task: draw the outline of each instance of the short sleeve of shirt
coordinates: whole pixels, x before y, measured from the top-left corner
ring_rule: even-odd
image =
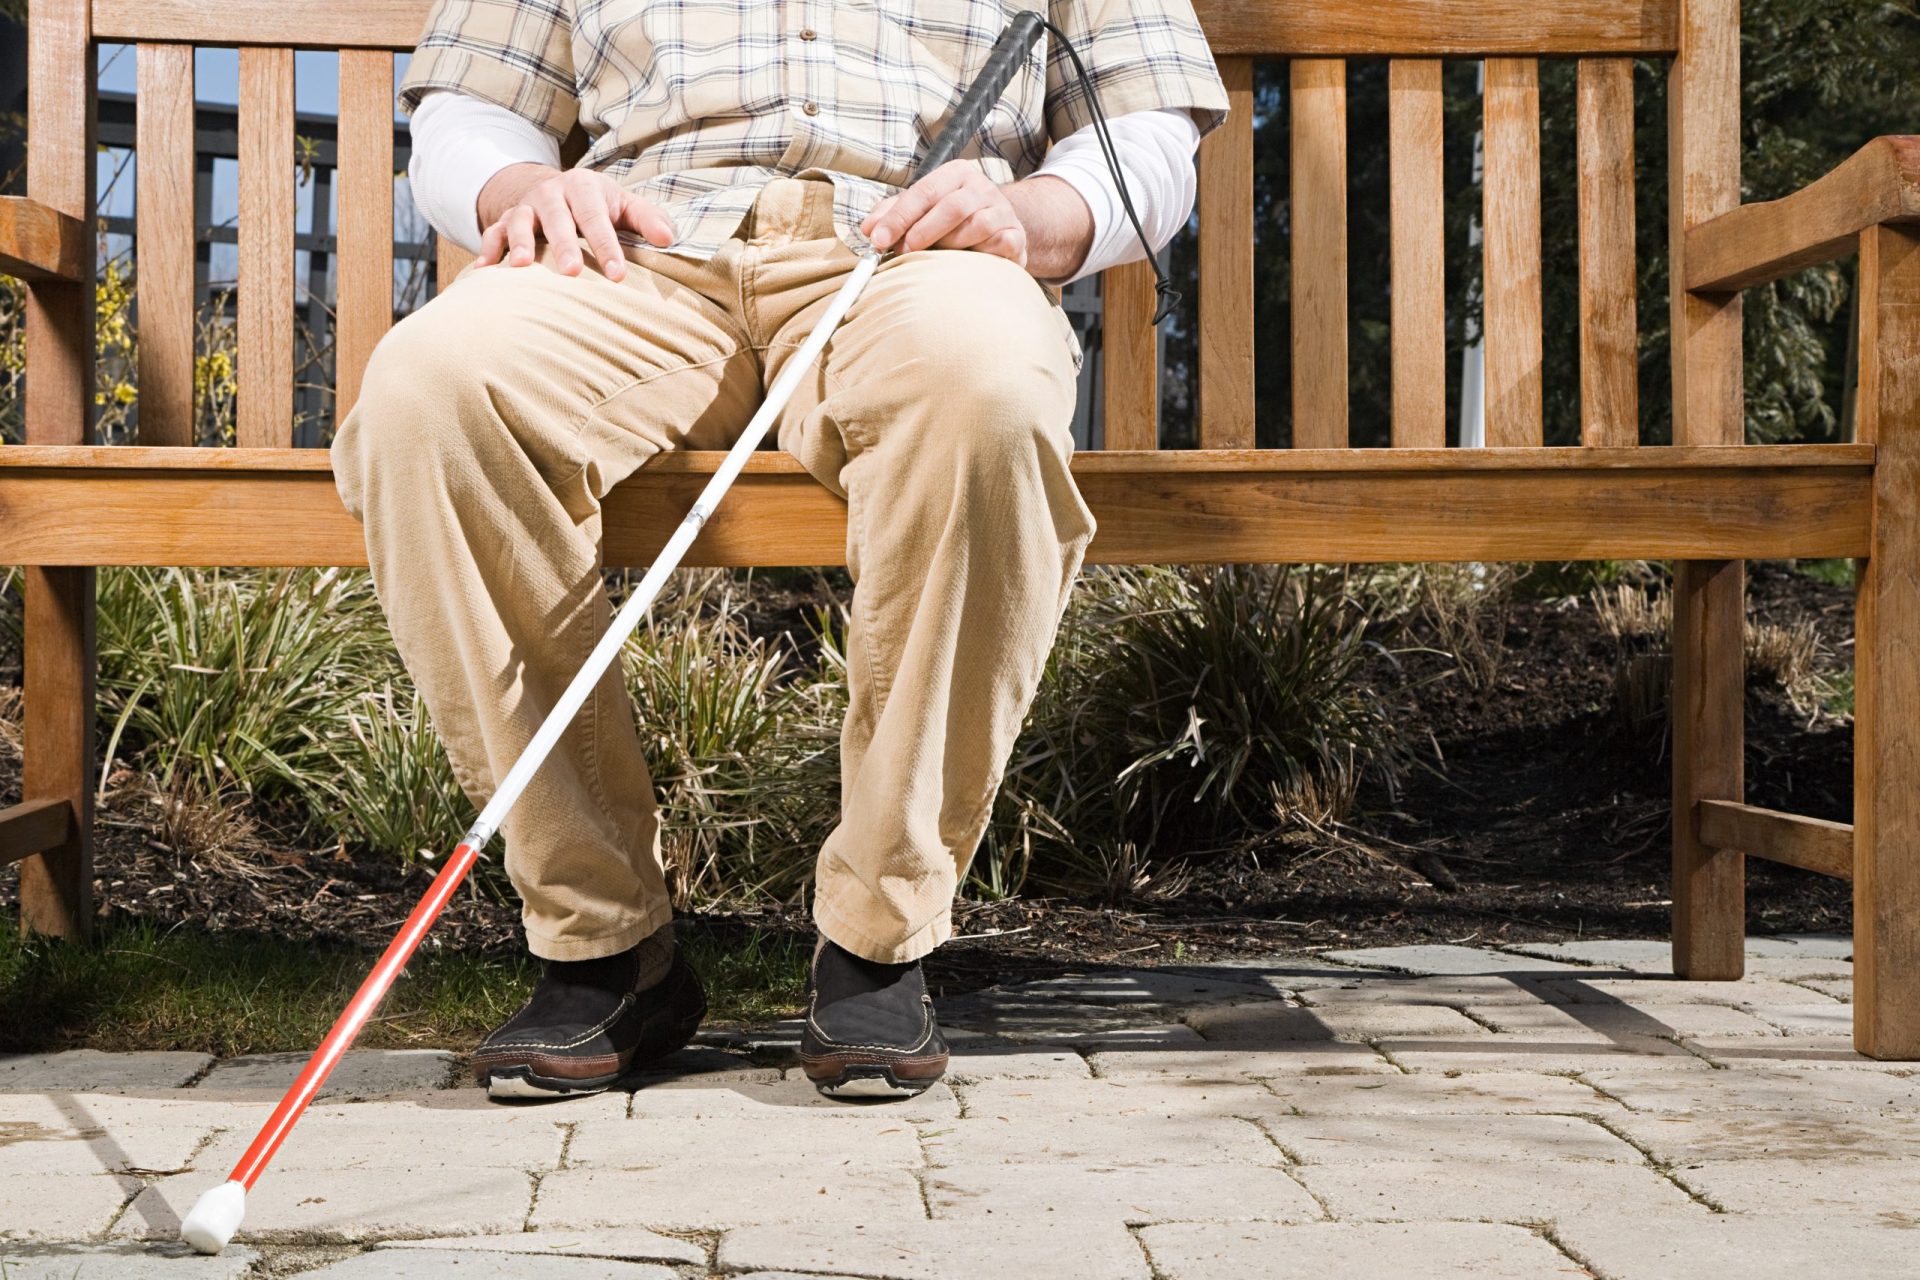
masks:
[[[451,89],[472,95],[519,114],[561,140],[575,124],[579,108],[572,51],[572,0],[436,0],[399,92],[400,105],[410,114],[429,89]]]
[[[1189,0],[1049,0],[1049,19],[1072,40],[1096,89],[1101,110],[1109,118],[1142,110],[1188,109],[1205,135],[1224,121],[1229,103],[1212,54]],[[1048,134],[1055,141],[1065,138],[1094,121],[1087,97],[1067,52],[1054,40],[1048,57],[1046,104]]]

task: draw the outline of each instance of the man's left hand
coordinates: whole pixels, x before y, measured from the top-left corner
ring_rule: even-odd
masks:
[[[930,249],[973,250],[1007,258],[1041,279],[1065,278],[1077,268],[1091,246],[1093,228],[1090,210],[1070,185],[1055,178],[1039,178],[1002,186],[990,180],[975,161],[951,161],[901,193],[882,200],[860,226],[878,250],[908,252]]]

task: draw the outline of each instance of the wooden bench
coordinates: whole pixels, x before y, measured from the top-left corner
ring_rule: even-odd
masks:
[[[1151,279],[1138,267],[1106,278],[1105,451],[1082,453],[1074,470],[1102,526],[1091,558],[1101,562],[1423,561],[1648,558],[1674,561],[1674,968],[1691,979],[1736,979],[1743,971],[1744,856],[1764,857],[1855,880],[1856,1045],[1877,1058],[1920,1059],[1920,138],[1880,139],[1812,189],[1771,204],[1740,208],[1738,0],[1200,0],[1237,111],[1201,153],[1198,451],[1157,452]],[[25,447],[0,449],[0,564],[25,565],[26,801],[0,814],[0,861],[20,861],[26,927],[81,938],[92,915],[93,565],[363,565],[361,533],[337,501],[324,451],[291,449],[294,180],[292,49],[340,49],[337,410],[353,403],[367,355],[392,321],[392,52],[412,47],[427,0],[33,0],[29,197],[0,202],[0,269],[31,282]],[[1743,805],[1743,559],[1858,557],[1856,821],[1849,827]],[[1743,445],[1741,289],[1859,251],[1862,381],[1857,445],[1768,447]],[[139,45],[140,446],[90,448],[94,175],[91,98],[96,40]],[[191,449],[193,278],[192,47],[240,45],[239,448]],[[1345,57],[1391,58],[1393,449],[1348,448]],[[1441,57],[1484,57],[1486,450],[1446,449],[1442,201]],[[1291,60],[1294,449],[1254,450],[1252,66],[1258,57]],[[1582,446],[1543,448],[1539,58],[1578,58]],[[1675,445],[1637,446],[1632,67],[1636,58],[1670,59]],[[843,554],[843,508],[783,456],[757,459],[694,551],[704,565],[833,564]],[[610,563],[647,562],[716,456],[661,457],[613,496],[606,528]]]

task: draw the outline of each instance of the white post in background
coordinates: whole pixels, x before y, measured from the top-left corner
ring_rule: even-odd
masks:
[[[1464,448],[1480,448],[1485,447],[1484,328],[1474,331],[1463,355],[1460,446]],[[1483,130],[1476,130],[1473,152],[1473,180],[1476,185],[1483,182]],[[1469,247],[1476,248],[1482,244],[1483,232],[1478,211],[1469,220]],[[1485,65],[1483,60],[1479,69],[1478,90],[1484,102]],[[1478,282],[1470,286],[1480,292],[1484,301],[1484,291]]]

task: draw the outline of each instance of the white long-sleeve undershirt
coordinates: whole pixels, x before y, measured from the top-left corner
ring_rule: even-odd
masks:
[[[1109,133],[1139,225],[1157,255],[1189,221],[1197,196],[1196,152],[1201,133],[1189,112],[1176,108],[1126,113],[1107,122]],[[1057,177],[1075,188],[1091,211],[1094,231],[1091,247],[1079,270],[1064,284],[1147,256],[1125,212],[1116,181],[1103,156],[1096,130],[1090,124],[1052,146],[1036,174]]]
[[[472,253],[479,250],[481,235],[476,201],[487,182],[504,168],[519,163],[560,164],[559,141],[524,117],[472,95],[450,90],[427,92],[409,120],[412,145],[408,173],[413,197],[432,228]],[[1194,157],[1201,134],[1186,110],[1168,109],[1127,113],[1108,121],[1109,132],[1140,224],[1157,253],[1186,225],[1194,206],[1198,186]],[[1052,176],[1070,184],[1088,206],[1093,222],[1092,246],[1080,269],[1064,284],[1146,256],[1125,212],[1092,125],[1055,144],[1034,176]]]

